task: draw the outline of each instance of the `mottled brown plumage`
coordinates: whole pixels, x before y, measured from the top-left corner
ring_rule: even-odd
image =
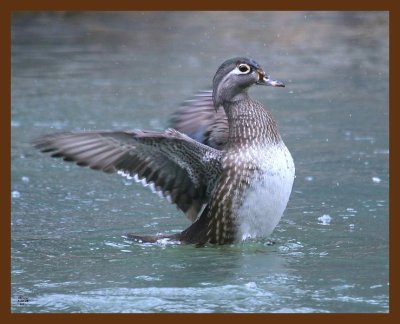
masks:
[[[242,204],[244,192],[249,188],[251,182],[257,175],[260,170],[253,156],[244,154],[247,151],[256,151],[266,145],[277,144],[280,140],[280,136],[277,131],[275,122],[268,112],[259,103],[248,98],[242,100],[226,104],[225,107],[229,129],[228,140],[224,147],[225,149],[225,154],[222,159],[222,173],[215,190],[210,206],[210,212],[209,229],[207,234],[210,242],[217,243],[230,243],[234,241],[237,233],[236,214]]]

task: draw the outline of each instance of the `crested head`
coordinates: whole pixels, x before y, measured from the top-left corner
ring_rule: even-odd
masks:
[[[284,84],[278,81],[274,81],[270,80],[261,67],[256,61],[243,57],[237,57],[225,61],[218,69],[213,80],[213,97],[214,105],[216,109],[220,106],[223,106],[225,102],[231,102],[243,99],[247,97],[247,91],[249,87],[255,84],[261,85],[284,86]]]

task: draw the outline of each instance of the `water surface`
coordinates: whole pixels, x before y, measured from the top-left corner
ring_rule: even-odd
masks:
[[[13,312],[334,312],[388,312],[388,185],[388,14],[383,12],[116,12],[112,13],[16,13],[12,20],[12,134],[11,153],[12,237],[11,301]],[[131,243],[122,236],[128,232],[142,233],[173,232],[181,230],[190,225],[181,213],[147,189],[116,175],[107,175],[50,158],[34,150],[28,142],[40,135],[57,131],[141,128],[161,130],[167,126],[169,116],[180,103],[199,89],[207,89],[218,66],[226,59],[238,55],[248,56],[259,62],[272,77],[284,81],[288,87],[283,89],[253,88],[250,94],[269,108],[277,120],[283,137],[294,158],[297,175],[289,204],[281,222],[270,238],[277,243],[271,246],[267,241],[251,241],[230,246],[197,248],[177,245]]]

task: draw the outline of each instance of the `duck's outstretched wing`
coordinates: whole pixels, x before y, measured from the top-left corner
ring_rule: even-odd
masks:
[[[33,145],[42,151],[51,153],[51,157],[61,157],[68,161],[73,161],[82,166],[88,166],[93,169],[109,173],[118,172],[142,182],[145,185],[150,185],[153,190],[168,198],[193,221],[197,218],[198,214],[210,198],[211,193],[221,173],[221,152],[217,150],[202,144],[173,129],[168,129],[163,132],[137,130],[131,131],[115,131],[72,133],[62,133],[46,135],[34,141]]]
[[[227,118],[224,110],[221,106],[216,112],[213,102],[212,95],[212,91],[201,91],[191,98],[185,101],[178,110],[173,113],[169,123],[169,127],[173,128],[199,142],[217,149],[222,149],[225,145],[227,141],[229,132]]]

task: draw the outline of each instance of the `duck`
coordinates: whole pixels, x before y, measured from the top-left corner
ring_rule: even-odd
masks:
[[[270,78],[255,60],[244,57],[236,57],[227,60],[221,64],[214,75],[211,91],[203,91],[187,101],[171,116],[170,127],[163,131],[141,130],[66,132],[44,135],[34,140],[33,145],[42,152],[78,165],[109,173],[117,173],[141,183],[177,206],[191,222],[190,226],[179,233],[150,235],[126,234],[129,240],[144,242],[154,242],[164,239],[201,246],[206,244],[225,245],[249,239],[269,237],[282,217],[290,197],[295,176],[295,168],[292,156],[282,139],[275,120],[267,109],[259,102],[250,97],[249,89],[253,86],[285,87],[284,83]]]

